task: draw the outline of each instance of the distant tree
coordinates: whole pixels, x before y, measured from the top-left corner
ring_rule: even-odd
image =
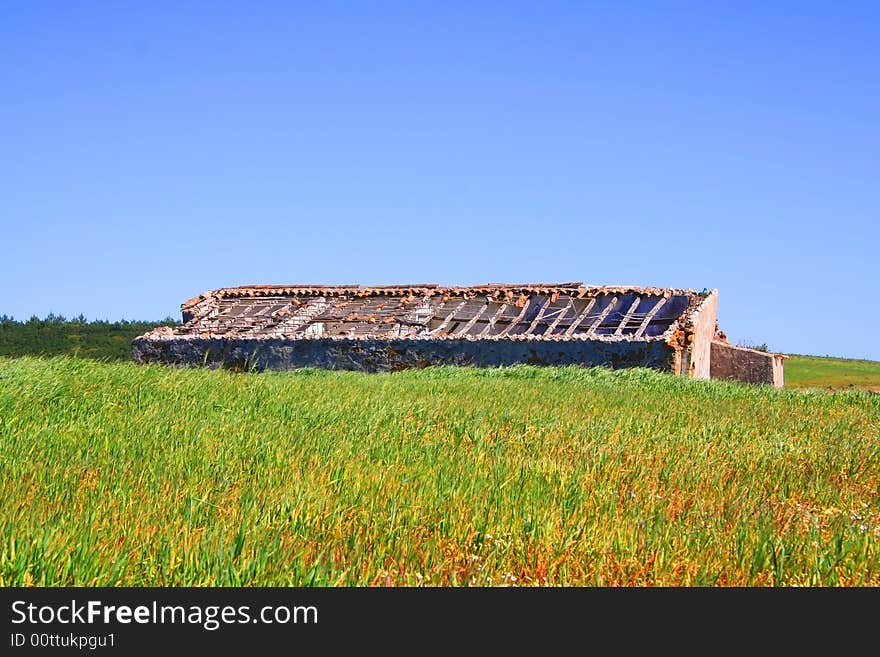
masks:
[[[111,321],[104,319],[87,320],[82,313],[69,320],[62,315],[50,313],[44,318],[33,315],[26,321],[15,321],[10,315],[0,315],[0,356],[42,355],[47,356],[66,354],[74,354],[81,358],[92,358],[118,360],[125,360],[131,357],[130,344],[135,337],[161,325],[174,326],[180,323],[169,316],[160,321],[125,320]]]

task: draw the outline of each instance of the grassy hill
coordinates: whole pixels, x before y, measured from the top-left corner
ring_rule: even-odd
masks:
[[[832,389],[861,388],[880,393],[880,362],[800,355],[792,355],[785,363],[785,387],[790,388],[825,388]]]
[[[880,396],[859,392],[788,391],[720,382],[695,382],[648,370],[519,367],[494,370],[439,368],[376,375],[308,370],[252,375],[73,359],[0,358],[0,586],[31,585],[817,585],[880,586]]]

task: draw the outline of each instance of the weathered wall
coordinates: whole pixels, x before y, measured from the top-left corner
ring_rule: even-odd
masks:
[[[518,364],[604,366],[615,368],[642,366],[667,371],[671,370],[674,349],[663,341],[603,341],[573,340],[569,341],[441,340],[302,339],[298,340],[270,339],[255,340],[211,338],[153,338],[142,336],[132,342],[132,354],[135,361],[141,363],[159,362],[177,365],[221,367],[238,369],[287,370],[305,367],[366,371],[390,371],[441,364],[488,367]]]
[[[759,383],[782,387],[784,383],[783,366],[784,356],[735,346],[719,341],[712,341],[711,346],[711,377],[715,379],[734,380],[747,383]]]
[[[718,298],[717,290],[713,290],[702,303],[698,310],[693,313],[691,320],[691,326],[692,330],[689,334],[686,352],[683,356],[683,364],[686,364],[686,368],[682,373],[693,379],[709,379],[711,375],[711,344],[716,331]]]

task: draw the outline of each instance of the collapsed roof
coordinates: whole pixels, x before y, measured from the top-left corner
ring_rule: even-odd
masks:
[[[151,338],[339,339],[494,340],[528,340],[669,341],[677,331],[686,329],[690,316],[708,296],[708,292],[653,287],[613,286],[585,286],[580,282],[539,284],[490,284],[478,286],[441,286],[434,284],[381,286],[255,285],[220,289],[207,292],[182,304],[183,325],[157,331]]]

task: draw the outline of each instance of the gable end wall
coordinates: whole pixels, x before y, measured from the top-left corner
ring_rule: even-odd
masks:
[[[691,320],[692,328],[684,360],[687,364],[686,376],[693,379],[711,379],[711,344],[716,331],[718,298],[717,290],[713,290],[705,299],[693,315]]]

